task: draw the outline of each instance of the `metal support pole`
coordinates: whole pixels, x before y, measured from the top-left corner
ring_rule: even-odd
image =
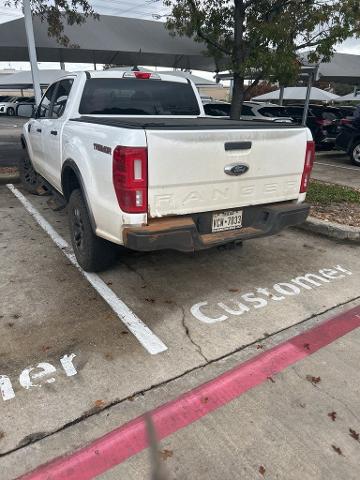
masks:
[[[283,104],[284,96],[284,92],[285,88],[282,84],[280,87],[279,96],[279,105],[282,106]]]
[[[35,96],[35,101],[36,105],[39,105],[41,100],[41,94],[40,81],[35,44],[34,33],[32,19],[32,15],[31,11],[30,0],[23,0],[23,5],[24,17],[27,39],[29,55],[29,58],[31,66],[33,85]]]
[[[314,78],[313,73],[309,73],[308,84],[307,88],[306,97],[303,114],[302,122],[302,126],[306,126],[307,119],[308,115],[309,106],[310,104],[311,90]]]
[[[60,66],[61,70],[65,70],[65,62],[61,61],[60,64]]]

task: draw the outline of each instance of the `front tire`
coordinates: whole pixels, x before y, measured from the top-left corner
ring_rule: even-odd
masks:
[[[104,270],[111,266],[115,262],[117,253],[115,245],[97,236],[93,231],[86,204],[82,193],[80,189],[75,189],[71,194],[68,206],[69,224],[71,236],[71,240],[75,255],[79,264],[85,271],[92,272],[96,272]]]
[[[360,167],[360,140],[357,140],[354,144],[351,151],[350,156],[352,161],[355,165]]]
[[[7,115],[10,116],[15,116],[15,112],[14,108],[10,107],[7,109]]]
[[[19,162],[19,173],[20,179],[25,190],[32,194],[37,195],[41,195],[41,189],[45,187],[40,177],[37,173],[33,167],[33,166],[27,151],[24,147],[22,157]]]

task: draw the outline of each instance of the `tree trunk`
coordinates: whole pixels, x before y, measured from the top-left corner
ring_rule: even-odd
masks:
[[[233,120],[240,120],[242,106],[244,99],[245,87],[244,82],[244,78],[238,74],[234,74],[233,83],[232,99],[231,106],[231,111],[230,118]]]

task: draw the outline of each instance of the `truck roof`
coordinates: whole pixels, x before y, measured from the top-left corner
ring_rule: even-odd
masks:
[[[157,79],[171,82],[182,83],[188,83],[188,80],[186,78],[174,75],[164,75],[159,72],[155,72],[126,70],[127,71],[119,70],[104,70],[100,71],[89,71],[85,72],[89,78],[136,78],[136,75],[140,74],[149,75],[151,79]],[[75,72],[78,74],[83,72]]]

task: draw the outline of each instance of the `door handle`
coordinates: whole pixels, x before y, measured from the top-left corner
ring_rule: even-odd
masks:
[[[42,132],[42,129],[41,128],[37,128],[37,130],[36,131],[40,133]]]
[[[252,142],[250,141],[242,141],[238,142],[226,142],[225,145],[225,151],[243,150],[247,150],[251,149],[252,145]]]
[[[55,136],[59,133],[57,131],[53,130],[49,133],[51,133],[51,135],[55,135]]]

